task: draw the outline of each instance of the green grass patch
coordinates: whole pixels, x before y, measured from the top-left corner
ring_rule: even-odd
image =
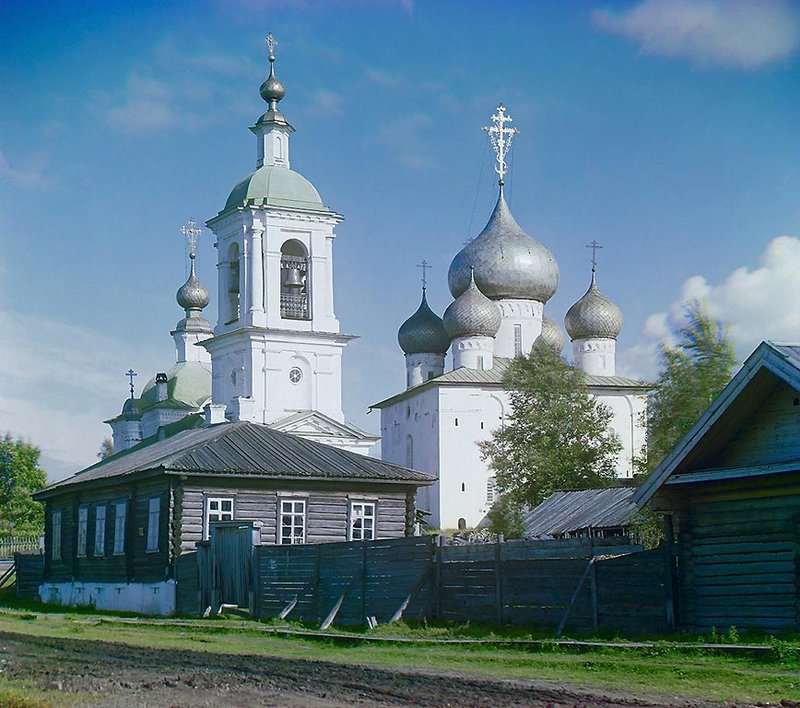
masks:
[[[151,619],[116,622],[107,613],[37,613],[34,620],[17,610],[0,611],[0,630],[39,636],[111,641],[146,647],[330,661],[347,664],[366,664],[388,668],[435,669],[457,672],[477,677],[546,680],[627,692],[727,701],[772,701],[800,699],[800,647],[791,641],[763,638],[774,650],[762,655],[722,654],[703,648],[660,639],[647,648],[613,647],[573,648],[546,641],[536,648],[509,645],[453,644],[423,644],[425,639],[450,638],[547,639],[534,630],[522,628],[494,628],[478,625],[433,625],[428,623],[382,626],[370,632],[349,632],[353,636],[396,636],[413,640],[409,643],[338,643],[322,635],[316,638],[278,636],[269,631],[284,627],[303,629],[303,625],[283,623],[258,624],[237,619],[193,620],[178,624]]]

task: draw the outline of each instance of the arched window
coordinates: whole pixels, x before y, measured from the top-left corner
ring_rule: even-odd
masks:
[[[295,240],[288,240],[281,248],[281,317],[287,319],[298,319],[305,320],[310,319],[309,307],[308,259],[306,250],[303,244]]]
[[[414,462],[413,439],[411,435],[408,435],[406,439],[406,467],[413,467]]]
[[[240,313],[240,255],[238,243],[232,243],[228,252],[228,280],[229,316],[227,322],[233,322],[239,319]]]

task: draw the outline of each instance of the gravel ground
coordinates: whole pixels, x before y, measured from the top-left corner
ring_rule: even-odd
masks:
[[[92,696],[89,702],[79,697],[77,705],[130,706],[283,706],[291,707],[372,706],[555,706],[706,706],[710,704],[678,698],[649,697],[593,690],[547,681],[523,681],[478,679],[447,672],[391,669],[317,661],[147,648],[109,642],[37,637],[0,631],[0,676],[24,680],[55,695],[55,703],[75,704],[76,694]]]

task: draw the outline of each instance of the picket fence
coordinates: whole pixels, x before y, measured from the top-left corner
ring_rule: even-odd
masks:
[[[41,536],[12,536],[10,537],[0,537],[0,559],[5,560],[12,559],[15,553],[21,552],[36,551],[40,549],[41,545]]]

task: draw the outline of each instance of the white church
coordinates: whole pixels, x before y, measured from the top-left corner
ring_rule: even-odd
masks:
[[[448,272],[448,285],[454,299],[441,318],[430,309],[425,296],[425,276],[420,307],[399,329],[398,340],[406,361],[407,389],[372,406],[381,410],[382,459],[436,474],[438,483],[420,490],[417,507],[429,513],[428,522],[438,528],[465,528],[479,525],[496,498],[495,479],[483,460],[477,443],[489,439],[509,414],[509,398],[501,381],[511,358],[529,353],[535,342],[542,342],[562,352],[565,342],[560,328],[544,314],[544,306],[557,290],[560,270],[551,252],[519,227],[504,198],[505,158],[516,129],[505,126],[511,119],[500,104],[487,131],[496,155],[499,186],[498,200],[485,228],[454,256]],[[633,459],[645,442],[642,420],[647,388],[644,383],[615,375],[616,340],[622,328],[622,313],[597,287],[594,259],[589,290],[569,308],[564,323],[571,340],[573,364],[584,372],[589,393],[613,412],[612,426],[623,445],[617,461],[617,477],[628,478],[633,476]],[[445,356],[452,353],[452,370],[445,372]]]
[[[538,338],[561,351],[565,343],[560,329],[542,310],[558,286],[559,268],[550,250],[525,233],[513,218],[503,195],[505,157],[516,130],[505,125],[512,120],[500,105],[488,132],[498,158],[499,196],[487,226],[454,257],[447,277],[454,300],[441,319],[429,309],[423,290],[420,308],[401,326],[398,337],[406,359],[407,389],[373,406],[381,410],[381,437],[370,434],[345,421],[341,392],[342,352],[353,336],[342,333],[334,311],[333,248],[336,227],[344,218],[324,204],[314,185],[290,167],[290,139],[294,129],[277,107],[286,91],[276,76],[272,42],[269,75],[259,90],[268,108],[251,128],[257,143],[255,170],[234,187],[221,211],[205,223],[216,238],[218,279],[217,320],[214,328],[202,315],[211,298],[194,273],[198,230],[192,221],[182,229],[190,244],[190,276],[175,297],[185,314],[172,332],[177,362],[148,381],[136,398],[131,370],[131,393],[118,416],[110,420],[115,453],[127,449],[171,426],[246,420],[364,455],[381,439],[383,459],[438,476],[436,485],[420,489],[418,507],[430,513],[429,523],[440,528],[473,527],[483,519],[495,498],[494,480],[475,443],[488,439],[509,413],[501,379],[511,357],[526,354]],[[568,311],[564,325],[572,341],[573,362],[585,372],[589,392],[613,411],[613,427],[624,445],[617,464],[618,477],[632,477],[632,459],[645,440],[639,417],[645,406],[645,385],[615,374],[615,341],[622,327],[621,311],[598,291],[593,267],[590,288]],[[452,370],[445,372],[445,356],[452,351]]]
[[[315,187],[303,176],[290,168],[290,137],[294,130],[277,107],[286,90],[275,74],[274,41],[270,39],[270,74],[259,90],[268,108],[251,128],[257,143],[255,170],[233,188],[222,210],[206,224],[215,236],[218,259],[218,317],[214,329],[201,315],[210,300],[208,290],[195,278],[195,242],[200,230],[191,222],[181,230],[189,237],[191,266],[189,280],[177,291],[177,301],[186,314],[172,333],[176,346],[176,364],[147,382],[139,398],[134,398],[133,385],[120,415],[106,422],[112,427],[115,452],[129,448],[189,414],[205,411],[207,424],[227,420],[253,422],[365,455],[379,439],[346,422],[342,408],[341,366],[343,349],[355,337],[342,333],[334,311],[333,260],[334,229],[344,218],[325,205]]]

